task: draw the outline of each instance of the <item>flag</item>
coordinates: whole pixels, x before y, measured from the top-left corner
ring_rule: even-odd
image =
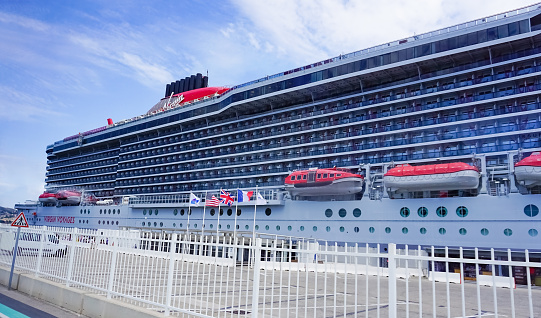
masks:
[[[207,199],[205,205],[208,206],[219,206],[220,204],[220,200],[213,195],[212,196],[210,199]]]
[[[221,203],[225,205],[226,204],[229,206],[233,205],[234,199],[235,198],[231,197],[230,193],[226,192],[223,190],[221,190],[220,199]]]
[[[201,200],[197,196],[192,193],[190,193],[190,200],[189,205],[192,206],[199,206],[199,204]]]
[[[267,204],[267,202],[263,197],[261,194],[262,193],[257,193],[257,197],[256,200],[257,204]]]
[[[237,191],[237,197],[238,197],[237,201],[240,202],[245,202],[250,201],[253,194],[253,191],[243,191],[239,189]]]

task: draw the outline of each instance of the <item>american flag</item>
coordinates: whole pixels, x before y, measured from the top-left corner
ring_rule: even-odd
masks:
[[[225,205],[226,204],[229,206],[233,205],[234,199],[235,198],[231,197],[230,193],[226,192],[223,190],[221,190],[220,199],[221,203]]]
[[[212,196],[209,200],[208,197],[205,203],[206,206],[215,206],[213,207],[219,206],[221,201],[213,195]]]

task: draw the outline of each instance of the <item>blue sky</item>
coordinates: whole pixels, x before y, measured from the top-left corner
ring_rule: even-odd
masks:
[[[5,0],[0,2],[0,206],[9,207],[29,199],[35,200],[43,192],[46,167],[45,147],[65,137],[106,125],[107,117],[117,121],[146,113],[164,94],[165,84],[198,72],[209,73],[209,86],[232,86],[349,52],[533,4],[536,1],[478,0],[384,0],[376,1],[309,0],[299,1],[287,0],[265,1],[241,0],[219,1],[140,1],[136,0],[98,1],[24,1]]]

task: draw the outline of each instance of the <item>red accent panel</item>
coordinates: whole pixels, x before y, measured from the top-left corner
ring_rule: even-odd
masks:
[[[428,165],[414,166],[406,165],[393,168],[388,171],[384,176],[395,176],[400,177],[404,176],[425,175],[452,173],[460,171],[471,170],[478,171],[477,168],[465,163],[459,162],[455,163],[443,164]]]
[[[187,102],[189,102],[199,98],[202,98],[206,96],[210,96],[215,94],[219,94],[220,95],[224,93],[229,90],[229,88],[223,87],[206,87],[204,88],[195,89],[193,90],[184,92],[173,95],[173,97],[177,97],[178,96],[183,95],[184,99],[183,98],[182,103]],[[170,97],[167,97],[163,99],[167,99]]]
[[[541,153],[539,152],[535,152],[530,155],[530,156],[523,159],[517,163],[516,162],[515,167],[522,166],[541,166]]]

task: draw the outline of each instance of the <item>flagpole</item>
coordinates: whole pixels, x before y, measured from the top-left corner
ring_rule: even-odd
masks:
[[[219,229],[220,223],[219,225],[220,217],[220,211],[221,199],[219,199],[218,208],[218,215],[216,231],[216,243],[219,244]],[[220,190],[220,195],[221,193],[221,188]]]
[[[235,212],[234,227],[234,240],[236,246],[237,238],[237,224],[238,206],[238,196],[239,190],[237,187],[237,196]]]
[[[189,225],[191,210],[191,205],[189,200],[189,206],[187,220],[187,233],[189,239]]]
[[[257,203],[258,199],[258,185],[256,185],[255,202],[254,207],[254,211],[253,228],[253,242],[255,245],[255,236],[256,218]]]
[[[204,208],[203,214],[202,225],[202,234],[200,235],[204,236],[205,217],[206,211],[206,202],[205,203]],[[207,195],[208,195],[208,191],[206,191],[205,194],[205,201],[206,201]]]

